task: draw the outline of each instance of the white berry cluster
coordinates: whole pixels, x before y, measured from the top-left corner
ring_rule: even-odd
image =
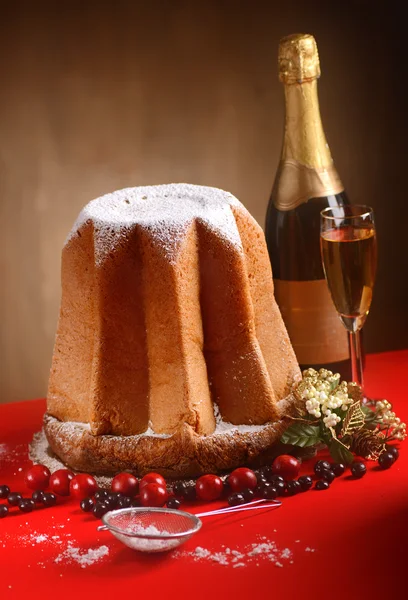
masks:
[[[303,372],[303,380],[299,385],[298,392],[303,400],[305,400],[305,406],[308,413],[317,418],[323,417],[323,422],[327,428],[334,427],[342,420],[340,416],[332,411],[339,409],[346,412],[349,406],[354,400],[348,396],[347,382],[340,382],[340,375],[325,369],[320,369],[318,372],[313,369],[308,369]]]
[[[325,412],[326,416],[322,419],[324,423],[327,428],[334,427],[341,421],[341,417],[334,413],[331,413],[330,409],[329,409]]]
[[[376,410],[377,416],[376,421],[380,426],[381,429],[387,429],[387,438],[390,439],[392,438],[400,441],[404,440],[407,434],[406,429],[406,424],[401,421],[392,410],[392,404],[386,400],[381,400],[376,403]]]

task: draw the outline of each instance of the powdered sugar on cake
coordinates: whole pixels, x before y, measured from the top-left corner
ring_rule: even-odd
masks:
[[[266,425],[255,425],[241,424],[237,425],[224,421],[222,418],[218,405],[214,402],[214,414],[216,422],[216,427],[213,433],[208,436],[243,434],[259,433]],[[145,432],[136,435],[126,436],[116,436],[110,435],[109,438],[113,438],[120,437],[123,444],[131,444],[133,445],[143,438],[151,437],[158,439],[168,439],[172,437],[172,434],[159,433],[155,433],[150,422],[149,425]],[[90,433],[90,427],[88,423],[74,422],[64,422],[64,432],[70,431],[73,435],[79,432]]]
[[[95,226],[95,255],[96,265],[101,264],[104,260],[122,241],[135,226],[139,225],[152,234],[152,240],[162,248],[170,261],[174,259],[189,228],[197,221],[203,224],[227,242],[242,250],[240,237],[231,206],[240,204],[238,200],[229,193],[215,188],[185,184],[170,184],[166,185],[127,188],[105,195],[88,203],[81,212],[66,242],[76,235],[83,225],[90,220]]]
[[[214,402],[214,414],[216,422],[216,429],[212,435],[222,435],[238,433],[253,433],[261,431],[264,427],[264,425],[235,425],[231,423],[224,421],[222,418],[218,405]]]

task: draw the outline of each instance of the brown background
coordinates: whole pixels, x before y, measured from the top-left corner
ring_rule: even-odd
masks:
[[[403,89],[405,73],[405,32],[398,2],[265,2],[235,1],[111,2],[71,2],[14,2],[2,7],[0,19],[0,125],[1,277],[0,402],[45,395],[59,302],[59,267],[61,246],[80,208],[89,200],[112,189],[135,185],[183,181],[218,186],[237,194],[262,225],[280,151],[283,116],[282,90],[276,75],[277,46],[280,36],[299,31],[314,33],[319,44],[323,75],[320,84],[321,113],[336,164],[353,202],[374,205],[379,233],[380,261],[374,304],[364,334],[368,351],[408,347],[407,307],[407,172]]]

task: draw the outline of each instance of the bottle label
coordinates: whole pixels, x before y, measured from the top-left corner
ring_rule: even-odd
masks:
[[[339,176],[333,164],[323,168],[311,168],[293,159],[286,159],[281,162],[276,180],[280,184],[273,193],[275,205],[279,210],[286,211],[294,209],[301,204],[315,197],[322,197],[341,193],[344,189]]]
[[[322,365],[345,360],[349,358],[349,349],[347,332],[342,324],[331,299],[326,280],[300,281],[289,281],[274,279],[275,297],[278,304],[296,355],[299,364]]]

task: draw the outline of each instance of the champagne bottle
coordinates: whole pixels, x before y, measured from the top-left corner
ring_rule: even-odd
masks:
[[[284,85],[285,97],[285,128],[281,158],[268,207],[266,222],[266,236],[274,279],[275,295],[301,368],[327,368],[341,374],[342,378],[351,381],[351,368],[347,335],[334,307],[324,276],[320,253],[320,211],[327,207],[340,207],[349,203],[342,184],[333,162],[321,121],[318,98],[317,81],[320,75],[319,57],[315,40],[312,35],[296,34],[281,39],[279,49],[279,78]]]

